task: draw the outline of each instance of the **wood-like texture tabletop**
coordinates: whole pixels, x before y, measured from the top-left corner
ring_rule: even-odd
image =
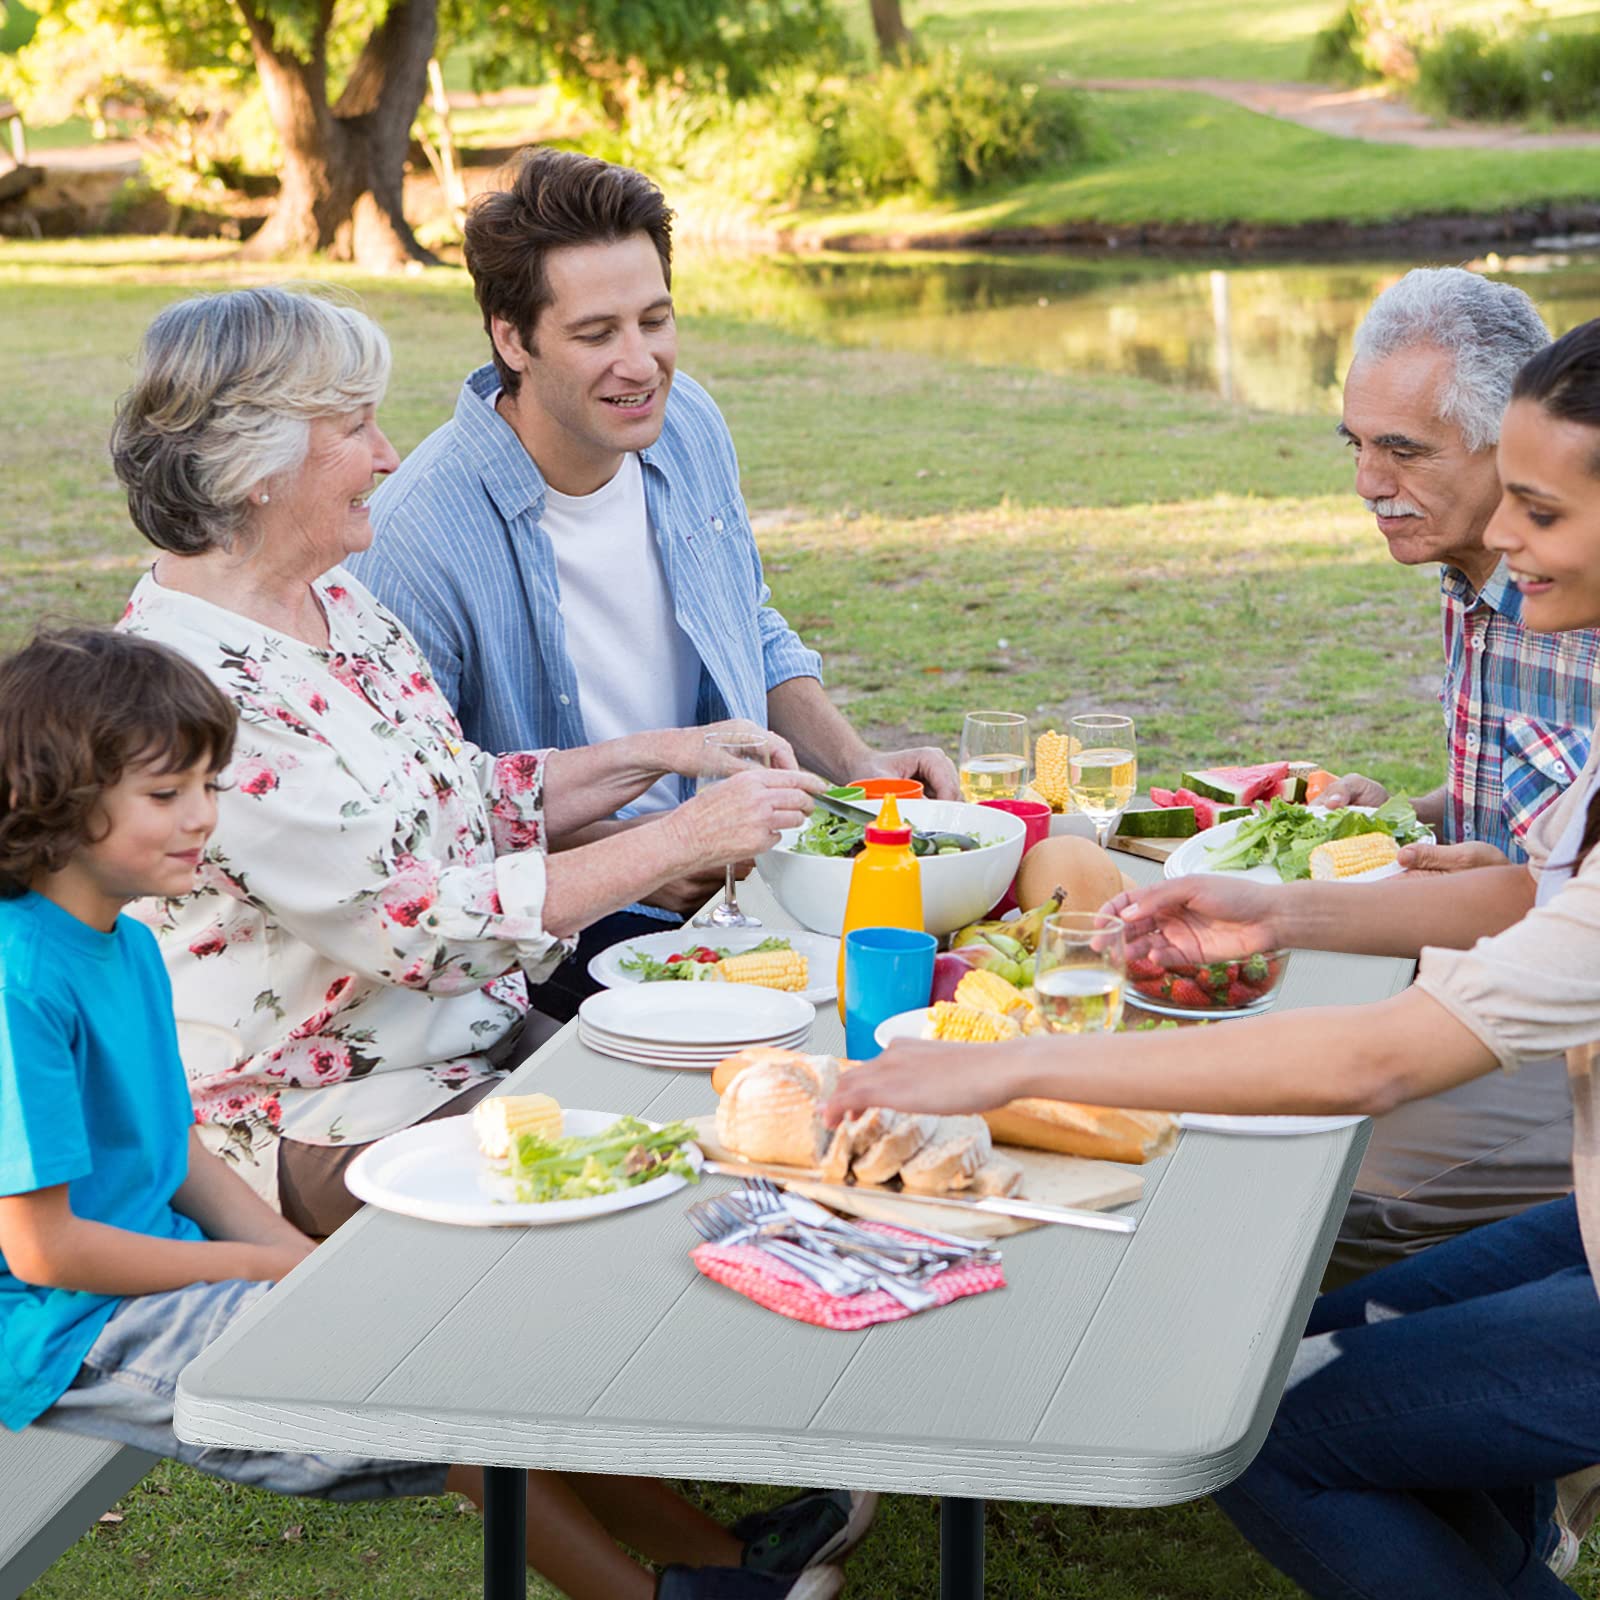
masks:
[[[820,1330],[767,1312],[695,1272],[685,1207],[729,1182],[715,1178],[657,1203],[581,1224],[474,1230],[424,1223],[367,1208],[183,1373],[176,1422],[184,1439],[234,1447],[353,1452],[379,1457],[1113,1505],[1165,1504],[1207,1493],[1242,1472],[1263,1439],[1366,1143],[1366,1127],[1275,1140],[1184,1132],[1173,1155],[1149,1165],[1133,1237],[1048,1226],[1003,1241],[1007,1288],[860,1333]],[[710,1075],[647,1069],[588,1051],[569,1026],[515,1074],[515,1089],[549,1091],[564,1105],[665,1119],[711,1110]],[[1299,952],[1291,958],[1280,1007],[1382,999],[1410,982],[1410,962]],[[831,1006],[818,1012],[812,1048],[842,1051],[842,1030]],[[788,921],[754,879],[740,896],[774,928]],[[1147,880],[1160,869],[1125,857],[1130,875]],[[1317,1071],[1311,1056],[1285,1070]]]

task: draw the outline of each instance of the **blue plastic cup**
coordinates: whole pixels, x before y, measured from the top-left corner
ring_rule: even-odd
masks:
[[[900,928],[880,927],[851,930],[844,938],[846,1054],[854,1060],[869,1060],[881,1052],[873,1034],[880,1023],[900,1013],[930,1004],[937,941],[932,934]]]

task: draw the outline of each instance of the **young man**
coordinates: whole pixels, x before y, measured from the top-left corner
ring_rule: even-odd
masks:
[[[1536,634],[1522,625],[1520,592],[1483,538],[1501,497],[1495,450],[1516,371],[1550,343],[1547,330],[1523,291],[1453,268],[1412,271],[1378,297],[1358,331],[1340,428],[1355,458],[1355,485],[1398,563],[1440,565],[1445,663],[1441,692],[1447,743],[1447,782],[1414,803],[1443,843],[1406,849],[1402,864],[1439,871],[1525,859],[1520,836],[1583,770],[1594,720],[1600,631]],[[1564,1061],[1552,1058],[1509,1078],[1494,1074],[1391,1112],[1377,1121],[1332,1261],[1336,1279],[1351,1278],[1484,1223],[1507,1217],[1571,1191],[1571,1116]],[[1381,785],[1353,773],[1323,795],[1325,801],[1378,805],[1387,795]]]
[[[352,568],[414,632],[470,738],[492,749],[567,747],[627,732],[744,716],[788,738],[803,766],[841,782],[866,775],[917,778],[938,798],[956,795],[954,766],[933,747],[874,754],[823,693],[820,663],[772,606],[739,484],[737,459],[725,422],[707,392],[679,371],[671,292],[670,213],[658,188],[639,173],[575,154],[538,149],[524,159],[509,188],[479,200],[467,222],[466,252],[493,359],[466,379],[454,416],[419,447],[371,501],[378,537]],[[673,925],[716,890],[715,878],[670,885],[651,906],[595,923],[567,968],[566,1015],[587,990],[587,956],[629,934]],[[669,780],[631,807],[634,817],[675,806],[684,790]],[[561,978],[541,986],[540,1008],[562,1015]]]

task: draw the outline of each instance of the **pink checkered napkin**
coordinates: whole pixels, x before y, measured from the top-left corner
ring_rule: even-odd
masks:
[[[830,1295],[794,1269],[752,1244],[719,1245],[705,1242],[691,1252],[691,1258],[704,1275],[787,1317],[830,1329],[855,1330],[877,1323],[902,1319],[914,1314],[882,1289],[847,1297]],[[1002,1264],[950,1266],[922,1282],[937,1295],[939,1305],[1006,1286]],[[917,1234],[879,1223],[861,1222],[857,1225],[898,1240],[916,1240]]]

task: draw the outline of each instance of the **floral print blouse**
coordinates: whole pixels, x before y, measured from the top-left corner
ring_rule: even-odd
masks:
[[[571,948],[541,927],[545,874],[541,752],[491,756],[468,744],[417,646],[403,626],[339,567],[314,584],[331,633],[323,650],[145,576],[131,596],[121,627],[171,646],[201,666],[241,712],[236,748],[194,893],[131,908],[157,932],[169,973],[201,1137],[275,1205],[278,1140],[324,1145],[365,1142],[411,1125],[495,1071],[486,1058],[528,1009],[527,981],[545,978]],[[213,1048],[219,1026],[238,1036],[243,1054],[233,1063]]]

